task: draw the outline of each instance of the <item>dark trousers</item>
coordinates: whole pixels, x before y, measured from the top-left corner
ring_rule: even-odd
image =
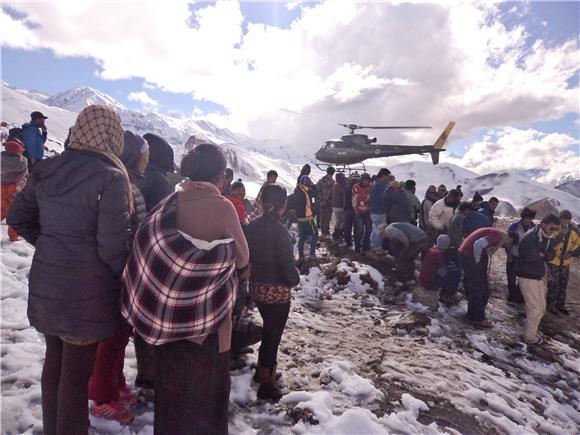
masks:
[[[88,413],[88,386],[96,357],[98,343],[86,345],[75,345],[64,342],[57,336],[46,335],[46,352],[41,379],[43,423],[43,430],[46,435],[87,435],[90,425]]]
[[[547,286],[547,304],[551,306],[565,307],[566,295],[569,278],[570,266],[559,266],[549,263],[548,263]]]
[[[397,260],[396,269],[398,279],[402,282],[415,279],[415,261],[419,254],[430,246],[427,236],[409,244],[410,245],[404,248],[402,244],[396,243],[391,243],[390,246]]]
[[[149,344],[136,334],[135,334],[134,339],[135,355],[136,353],[137,370],[138,370],[135,382],[135,386],[141,388],[154,389],[155,369],[155,346]]]
[[[443,277],[437,276],[433,290],[440,289],[440,299],[444,300],[454,297],[457,291],[461,277],[461,268],[456,265],[452,265],[447,267],[447,274]]]
[[[123,373],[125,350],[132,332],[131,326],[123,321],[116,335],[99,343],[98,347],[96,360],[92,375],[89,384],[89,399],[99,403],[113,402],[119,400],[119,389],[125,385],[125,378]]]
[[[487,270],[489,259],[486,253],[483,252],[479,263],[475,262],[474,258],[463,254],[459,253],[460,262],[464,273],[464,284],[467,295],[468,303],[468,307],[467,316],[470,320],[479,322],[485,320],[485,310],[489,297],[489,287]]]
[[[203,344],[199,345],[191,341],[183,340],[155,346],[155,383],[154,434],[161,435],[228,434],[228,405],[230,388],[229,365],[229,352],[218,353],[218,338],[217,333],[207,337]]]
[[[355,250],[358,252],[367,252],[370,248],[370,239],[372,231],[372,223],[369,211],[364,213],[356,213],[354,222],[355,226]]]
[[[506,261],[506,272],[508,287],[508,297],[512,300],[516,300],[523,301],[523,296],[519,287],[517,283],[517,258],[513,257],[511,261]]]
[[[272,369],[277,363],[277,356],[279,346],[288,317],[290,309],[290,302],[285,303],[273,303],[269,304],[263,303],[255,303],[263,320],[263,326],[262,339],[259,351],[258,366],[265,367]]]
[[[344,217],[344,224],[343,228],[344,232],[344,239],[347,246],[352,246],[352,236],[354,220],[354,210],[345,210]]]
[[[322,234],[326,235],[330,235],[330,224],[332,216],[332,203],[330,202],[319,208],[319,222]]]

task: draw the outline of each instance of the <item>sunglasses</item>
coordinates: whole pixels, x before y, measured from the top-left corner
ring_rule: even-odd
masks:
[[[557,226],[548,226],[544,229],[548,232],[553,232],[559,229],[559,227]]]

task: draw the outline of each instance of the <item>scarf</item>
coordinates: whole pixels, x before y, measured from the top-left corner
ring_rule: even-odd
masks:
[[[102,105],[89,105],[80,112],[72,129],[67,147],[71,149],[83,150],[95,152],[104,156],[118,169],[125,175],[127,185],[129,210],[131,214],[134,212],[134,202],[131,184],[128,173],[124,165],[119,158],[123,152],[124,146],[124,140],[120,117],[112,108]]]

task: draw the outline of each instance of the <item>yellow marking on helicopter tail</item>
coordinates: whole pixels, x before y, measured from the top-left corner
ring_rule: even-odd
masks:
[[[451,122],[450,121],[445,129],[438,138],[432,146],[436,149],[442,149],[456,123],[452,121]]]

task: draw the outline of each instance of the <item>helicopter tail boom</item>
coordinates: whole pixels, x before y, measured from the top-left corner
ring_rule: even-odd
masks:
[[[450,121],[447,126],[438,138],[433,145],[433,148],[437,150],[441,150],[446,142],[450,134],[456,123],[452,121]]]

